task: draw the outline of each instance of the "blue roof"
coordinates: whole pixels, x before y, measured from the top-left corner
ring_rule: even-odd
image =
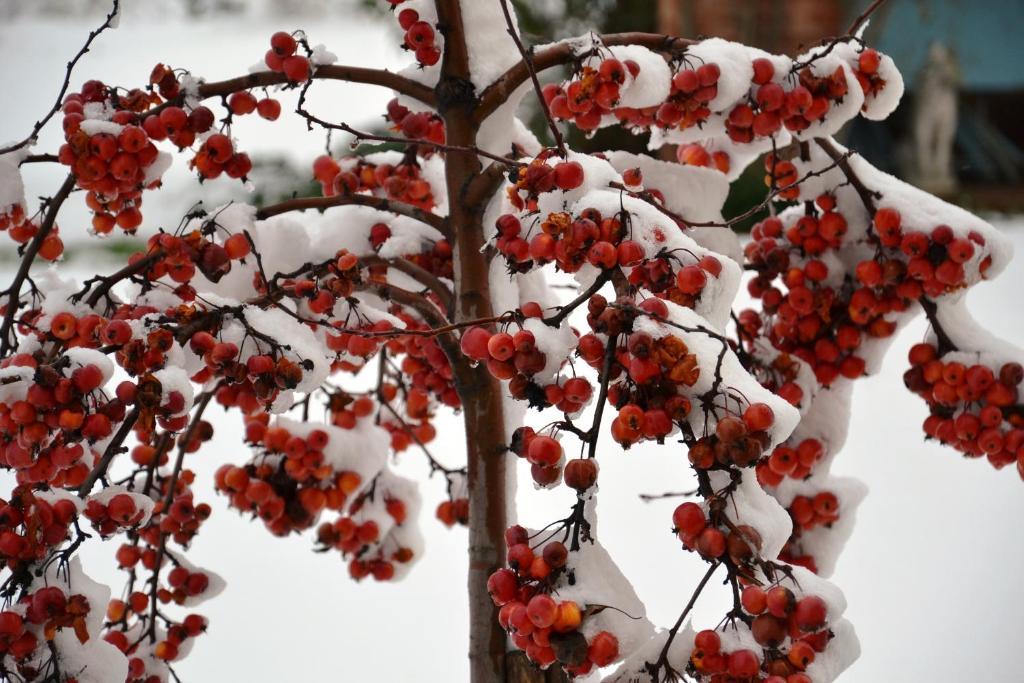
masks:
[[[1024,24],[1024,0],[889,0],[874,17],[866,35],[867,41],[892,57],[903,74],[909,87],[913,87],[917,74],[925,62],[929,47],[935,40],[953,49],[961,69],[963,91],[988,91],[1024,89],[1024,38],[1020,35]]]

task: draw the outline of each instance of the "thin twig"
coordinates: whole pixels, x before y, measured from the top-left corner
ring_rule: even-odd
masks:
[[[73,70],[80,59],[88,52],[94,40],[107,29],[111,27],[111,23],[118,14],[120,7],[120,0],[113,0],[111,10],[107,15],[102,25],[90,32],[84,44],[76,54],[67,64],[63,82],[54,104],[44,117],[35,123],[29,136],[17,143],[0,149],[0,154],[5,154],[20,149],[33,142],[40,131],[61,108],[64,97],[69,87]]]
[[[16,314],[20,307],[20,300],[21,288],[40,249],[43,242],[54,228],[57,215],[63,203],[70,194],[75,185],[75,176],[70,173],[55,196],[49,200],[45,217],[38,231],[33,239],[29,244],[23,256],[18,270],[12,283],[6,292],[8,299],[3,321],[0,325],[0,356],[4,356],[13,346],[10,338],[10,334]]]
[[[531,80],[540,106],[545,116],[547,123],[560,154],[565,159],[567,152],[563,136],[558,128],[548,105],[543,95],[543,91],[533,64],[532,50],[527,50],[514,26],[513,21],[508,5],[508,0],[500,0],[508,32],[515,43],[522,57],[522,61],[528,72]]]

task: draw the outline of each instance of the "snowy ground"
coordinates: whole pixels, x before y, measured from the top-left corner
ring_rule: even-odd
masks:
[[[856,683],[883,681],[1019,680],[1016,652],[1024,589],[1015,572],[1024,560],[1019,521],[1024,515],[1024,485],[1013,471],[996,472],[984,462],[963,461],[951,450],[921,442],[922,403],[901,387],[906,349],[925,334],[920,319],[896,340],[882,373],[857,384],[850,438],[833,471],[865,480],[871,490],[833,580],[847,593],[849,619],[856,625],[864,655],[841,680]],[[213,504],[215,515],[189,556],[231,580],[225,593],[204,607],[211,629],[177,669],[183,680],[324,680],[328,671],[339,680],[412,681],[457,681],[466,679],[465,530],[445,530],[431,515],[445,488],[440,478],[424,484],[427,553],[405,581],[397,585],[353,584],[337,555],[313,555],[310,538],[277,539],[229,510],[212,489],[212,473],[221,463],[246,459],[236,417],[216,420],[216,438],[187,463],[197,472],[197,496]],[[602,461],[601,536],[644,598],[655,623],[672,623],[703,571],[704,563],[678,549],[668,530],[672,502],[644,504],[635,494],[689,488],[684,452],[670,448],[636,448],[625,454],[609,446]],[[178,66],[210,64],[204,75],[214,79],[237,74],[259,58],[274,24],[221,21],[192,26],[186,42],[182,24],[134,25],[127,21],[84,60],[82,74],[128,83],[142,81],[157,60]],[[0,69],[0,91],[7,94],[0,118],[0,139],[19,137],[47,105],[62,64],[83,33],[80,24],[38,23],[0,26],[0,59],[23,67]],[[1019,344],[1024,340],[1024,324],[1018,298],[1024,284],[1024,220],[999,222],[1016,244],[1020,258],[995,282],[982,285],[968,296],[977,318],[997,334]],[[387,29],[371,23],[354,32],[347,21],[317,24],[312,40],[327,43],[345,63],[398,65],[400,61]],[[300,123],[250,121],[237,131],[250,151],[281,151],[306,160],[322,148],[323,138],[304,134]],[[376,115],[388,97],[370,89],[356,88],[319,102],[326,117],[345,111],[349,123],[361,124]],[[570,501],[565,492],[537,494],[525,483],[520,495],[524,523],[545,523],[564,513]],[[111,559],[117,545],[93,543],[82,552],[87,570],[97,578],[120,579]],[[726,590],[707,591],[693,614],[697,628],[717,623],[728,602]],[[452,417],[440,425],[435,453],[453,463],[462,459],[459,423]],[[155,215],[180,216],[189,203],[176,175],[152,206]],[[54,172],[34,168],[28,178],[31,197],[53,187]],[[398,470],[425,477],[428,469],[415,452],[401,456]],[[70,213],[61,230],[66,236],[81,228]],[[11,278],[10,262],[0,266],[0,287]],[[57,144],[51,134],[39,148],[49,150]],[[11,487],[0,479],[0,497]]]

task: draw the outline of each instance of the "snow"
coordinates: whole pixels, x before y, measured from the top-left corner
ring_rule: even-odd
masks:
[[[152,374],[161,384],[161,405],[166,405],[172,392],[177,392],[184,398],[183,408],[169,417],[174,417],[186,414],[191,411],[194,398],[194,390],[193,385],[189,379],[190,375],[184,368],[170,365]]]
[[[80,124],[81,130],[91,136],[99,134],[107,134],[115,136],[119,135],[124,127],[114,122],[95,118],[89,118],[84,120]]]
[[[706,105],[714,112],[724,111],[731,108],[747,94],[753,74],[752,59],[749,48],[741,44],[717,38],[709,38],[687,49],[688,67],[695,69],[704,64],[716,64],[721,71],[717,86],[717,95]]]
[[[134,525],[140,528],[146,525],[151,516],[155,503],[151,497],[136,493],[123,486],[117,485],[112,485],[104,488],[88,497],[86,502],[95,501],[106,506],[112,498],[118,495],[128,495],[133,501],[137,509],[143,511],[143,517]]]
[[[660,54],[640,46],[627,45],[610,47],[608,51],[617,59],[622,62],[629,60],[636,62],[641,69],[635,78],[626,72],[627,80],[620,88],[620,98],[618,106],[639,109],[657,105],[665,101],[670,91],[671,72],[664,58]],[[599,65],[595,61],[594,68]]]
[[[507,70],[522,58],[510,35],[502,9],[502,3],[509,0],[493,0],[486,2],[471,1],[460,3],[463,24],[467,35],[475,37],[466,43],[469,57],[471,80],[477,91],[481,92]],[[515,31],[519,32],[518,23],[509,1],[509,9],[512,14],[512,24]]]
[[[85,643],[80,643],[72,628],[60,628],[53,642],[60,657],[62,670],[66,673],[75,672],[80,683],[107,683],[126,679],[128,669],[127,658],[115,647],[100,637],[106,606],[110,598],[110,588],[93,580],[83,572],[81,559],[75,555],[68,564],[66,574],[57,562],[50,564],[44,575],[35,579],[29,590],[33,591],[44,586],[54,585],[62,589],[67,596],[78,594],[85,595],[90,609],[85,621],[90,637]],[[36,651],[41,657],[41,663],[50,657],[40,630],[37,635],[41,643]]]
[[[13,206],[18,205],[25,208],[25,190],[19,164],[30,151],[30,146],[26,145],[20,149],[0,156],[0,215],[9,213]],[[8,146],[6,142],[1,147]]]
[[[328,50],[324,44],[318,44],[313,47],[311,58],[312,64],[318,66],[334,64],[338,62],[338,56],[334,53]]]

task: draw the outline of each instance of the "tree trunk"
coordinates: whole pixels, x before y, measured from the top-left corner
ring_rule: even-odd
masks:
[[[452,359],[455,384],[462,402],[466,435],[469,509],[468,578],[470,683],[545,683],[549,678],[526,660],[507,653],[507,636],[497,621],[497,610],[487,591],[487,579],[505,561],[504,531],[507,525],[507,435],[505,430],[501,384],[481,365],[471,366],[465,358]],[[448,152],[445,162],[450,224],[454,240],[453,249],[455,299],[453,317],[458,322],[494,316],[489,287],[489,255],[484,251],[483,212],[490,197],[481,192],[470,193],[470,183],[482,173],[481,160],[474,154]],[[458,147],[475,148],[478,129],[472,118],[479,101],[471,82],[459,0],[437,0],[439,27],[445,37],[445,49],[437,88],[438,112],[444,118],[447,144]]]
[[[497,621],[496,609],[486,589],[489,575],[502,565],[505,556],[504,535],[506,524],[506,438],[500,384],[481,364],[473,368],[463,360],[455,370],[455,382],[463,404],[468,472],[469,522],[469,556],[468,589],[470,613],[470,662],[472,683],[504,683],[504,661],[507,637]],[[467,205],[463,192],[454,192],[450,204],[455,234],[454,256],[456,272],[456,321],[489,317],[493,315],[489,292],[487,255],[480,250],[483,243],[481,220],[482,207]],[[449,155],[448,187],[461,188],[474,176],[470,166],[479,165],[475,158],[464,155]],[[454,145],[473,144],[472,137],[467,143],[448,129],[448,136]]]
[[[487,591],[487,579],[504,561],[504,531],[506,524],[506,464],[504,454],[506,440],[499,382],[482,366],[471,367],[465,359],[458,359],[454,367],[454,379],[463,405],[467,450],[469,513],[469,568],[468,572],[470,680],[474,683],[505,683],[506,635],[498,623],[496,611]],[[449,207],[449,223],[454,234],[455,321],[463,321],[493,316],[489,288],[487,255],[481,251],[484,243],[482,221],[484,198],[468,198],[468,185],[481,171],[481,163],[474,154],[449,153],[446,158],[446,178]],[[440,27],[445,36],[445,49],[440,80],[437,87],[439,112],[444,119],[448,144],[469,147],[476,146],[477,127],[472,121],[472,111],[478,102],[471,83],[463,28],[458,0],[441,0],[437,3]]]

